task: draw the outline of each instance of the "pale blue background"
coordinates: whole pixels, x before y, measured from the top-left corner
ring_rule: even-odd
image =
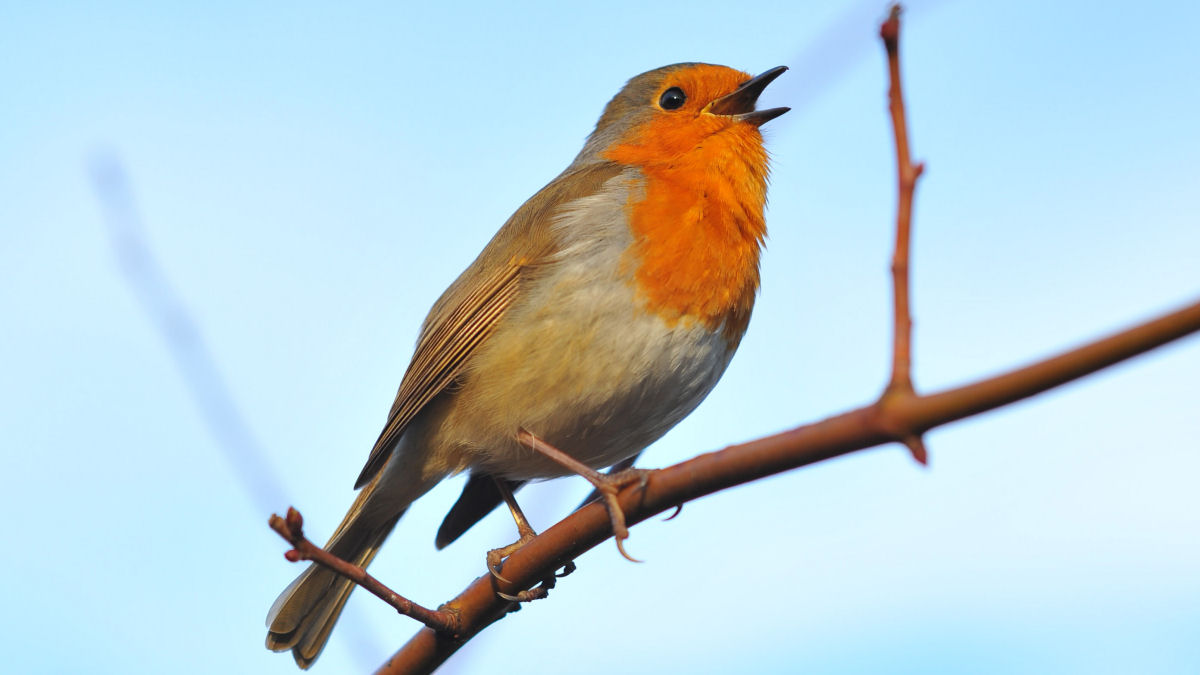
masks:
[[[764,104],[795,107],[766,131],[775,158],[762,296],[741,352],[705,406],[647,453],[653,467],[866,403],[885,382],[894,179],[881,50],[873,33],[884,4],[761,2],[748,3],[448,6],[204,3],[5,3],[0,11],[0,538],[0,652],[9,673],[291,673],[292,658],[263,650],[263,615],[297,570],[265,523],[269,510],[299,505],[315,538],[327,535],[352,498],[351,485],[383,421],[426,309],[510,212],[572,159],[605,103],[631,75],[671,62],[702,59],[757,72],[782,63],[794,68],[765,94]],[[647,563],[627,564],[609,544],[587,555],[554,595],[494,627],[448,664],[445,672],[537,672],[1082,673],[1200,673],[1200,340],[1193,339],[1051,395],[930,434],[931,468],[920,470],[897,448],[859,454],[691,503],[678,519],[635,527],[628,548]],[[914,257],[917,385],[927,391],[1007,368],[1200,296],[1200,52],[1196,3],[1018,3],[916,2],[903,34],[914,152],[930,164],[918,195]],[[152,250],[195,320],[282,488],[248,493],[208,430],[163,340],[121,273],[87,168],[96,154],[118,157],[128,172]],[[484,550],[514,539],[506,514],[497,514],[445,552],[432,551],[433,532],[461,485],[452,481],[422,500],[403,521],[372,570],[413,598],[435,606],[482,572]],[[316,672],[368,672],[416,629],[369,596],[357,593]],[[587,490],[580,480],[562,480],[524,493],[536,526],[553,523]]]

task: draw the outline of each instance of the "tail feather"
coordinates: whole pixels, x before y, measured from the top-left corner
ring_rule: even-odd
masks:
[[[465,485],[459,498],[448,513],[438,531],[435,543],[436,548],[440,550],[454,541],[486,516],[496,507],[504,503],[495,480],[505,480],[510,490],[514,492],[524,485],[524,481],[516,481],[495,478],[489,474],[481,472],[473,472]]]
[[[362,488],[325,548],[339,558],[362,568],[368,565],[410,504],[440,481],[446,474],[426,469],[427,455],[420,453],[406,453],[397,451],[387,466]],[[296,663],[303,669],[309,668],[321,652],[355,585],[352,581],[313,563],[280,594],[268,613],[266,647],[277,652],[291,650]]]

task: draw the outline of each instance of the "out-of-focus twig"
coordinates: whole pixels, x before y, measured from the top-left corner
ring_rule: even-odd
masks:
[[[191,315],[182,299],[174,292],[169,279],[150,249],[131,185],[122,163],[111,152],[93,156],[88,167],[116,257],[127,282],[145,312],[161,335],[206,426],[253,507],[258,513],[270,513],[287,501],[284,490],[263,446],[258,441],[240,410],[204,340],[198,323]],[[370,654],[383,653],[379,640],[360,614],[352,609],[350,621],[357,624],[360,641],[366,648],[359,659],[371,659]],[[363,660],[362,664],[368,668],[371,662]]]
[[[847,79],[854,69],[871,53],[868,28],[879,16],[881,4],[874,0],[860,0],[843,7],[798,54],[787,62],[789,69],[788,77],[771,86],[768,94],[786,102],[794,111],[773,123],[779,128],[796,124],[806,110],[810,110],[831,88]],[[906,17],[921,16],[948,4],[949,0],[911,0],[905,3]]]
[[[266,514],[286,502],[282,488],[264,450],[233,400],[232,395],[197,326],[181,298],[174,292],[166,275],[149,249],[142,222],[126,172],[118,159],[109,153],[94,156],[90,164],[90,173],[114,250],[125,278],[146,313],[162,336],[185,383],[218,447],[257,510]]]

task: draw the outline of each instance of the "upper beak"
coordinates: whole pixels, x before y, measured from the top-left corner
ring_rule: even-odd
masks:
[[[744,121],[758,126],[789,111],[788,106],[763,110],[754,110],[758,98],[767,85],[788,69],[786,66],[777,66],[743,83],[732,92],[711,102],[704,110],[713,114],[730,116],[739,121]]]

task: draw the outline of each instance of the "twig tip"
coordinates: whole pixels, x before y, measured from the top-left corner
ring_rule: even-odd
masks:
[[[899,3],[894,3],[889,8],[888,17],[880,26],[880,36],[890,48],[898,41],[899,33],[899,19],[903,9]]]
[[[303,528],[303,518],[299,511],[293,507],[289,507],[287,515],[287,524],[291,530],[298,532]]]

